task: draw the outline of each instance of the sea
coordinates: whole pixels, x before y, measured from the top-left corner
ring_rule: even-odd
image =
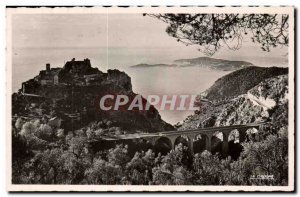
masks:
[[[12,91],[17,92],[21,87],[22,82],[26,81],[39,74],[39,71],[45,69],[46,63],[50,63],[52,67],[63,67],[66,61],[70,61],[73,58],[80,60],[89,58],[93,67],[98,67],[103,73],[110,69],[118,69],[127,73],[131,78],[133,91],[144,96],[151,94],[166,95],[196,95],[206,90],[219,78],[229,73],[228,71],[213,70],[197,67],[170,67],[166,68],[162,67],[132,68],[130,66],[143,63],[152,64],[157,64],[161,63],[172,64],[174,60],[179,59],[195,58],[203,55],[196,51],[193,53],[182,52],[174,49],[156,48],[145,49],[141,48],[132,49],[124,48],[69,48],[13,48],[12,53]],[[195,111],[179,111],[161,110],[157,107],[162,119],[171,124],[175,124],[184,120],[189,115],[193,114]],[[285,58],[270,58],[268,59],[262,58],[257,64],[281,66],[287,64]],[[250,60],[258,61],[258,58],[252,57]],[[241,60],[249,61],[249,57]]]

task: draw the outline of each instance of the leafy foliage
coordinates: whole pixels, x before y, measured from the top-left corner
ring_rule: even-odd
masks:
[[[266,185],[270,184],[281,185],[287,185],[288,177],[288,137],[286,128],[282,128],[279,133],[279,137],[275,135],[271,135],[267,136],[266,140],[261,141],[257,142],[250,142],[244,145],[244,149],[243,155],[246,159],[245,160],[245,167],[249,170],[255,175],[259,174],[270,175],[274,175],[274,179],[271,183],[269,180],[265,181],[258,180],[251,180],[251,183],[257,185]]]
[[[178,42],[182,42],[186,45],[197,45],[200,51],[208,55],[212,55],[222,47],[226,45],[229,49],[236,50],[241,48],[243,40],[247,37],[251,39],[253,43],[258,43],[263,51],[270,51],[270,48],[280,46],[287,46],[289,39],[288,29],[289,25],[288,20],[290,15],[264,14],[147,14],[147,15],[158,19],[168,24],[166,31],[169,35],[177,39]]]
[[[187,166],[188,162],[186,157],[187,155],[187,147],[185,147],[181,144],[179,144],[176,148],[169,153],[162,159],[160,164],[152,170],[153,172],[153,183],[159,185],[178,185],[189,184],[190,178],[191,176]]]
[[[288,148],[287,123],[277,114],[280,113],[284,115],[287,111],[287,103],[273,109],[270,113],[274,116],[271,122],[275,131],[271,133],[264,129],[259,130],[255,139],[243,143],[243,150],[239,158],[233,160],[229,157],[224,159],[217,154],[213,154],[207,151],[191,156],[188,151],[188,148],[181,143],[172,150],[166,155],[156,154],[150,149],[147,151],[138,151],[133,154],[130,152],[130,148],[126,145],[118,145],[106,151],[94,152],[89,145],[90,139],[83,131],[70,135],[58,137],[52,134],[63,132],[46,126],[43,127],[43,132],[41,132],[41,124],[36,121],[31,121],[23,122],[19,120],[15,125],[12,138],[13,142],[12,179],[13,183],[18,184],[71,184],[140,185],[287,185],[288,181]],[[260,175],[267,176],[271,176],[273,179],[252,179]],[[44,138],[50,133],[51,138]],[[281,122],[275,117],[281,118]]]

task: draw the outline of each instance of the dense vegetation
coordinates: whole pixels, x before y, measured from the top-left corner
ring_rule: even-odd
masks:
[[[235,137],[229,141],[229,154],[233,157],[225,157],[218,154],[218,148],[222,147],[222,140],[215,135],[212,140],[212,153],[206,151],[192,155],[183,141],[173,150],[164,152],[162,147],[147,146],[151,143],[137,140],[132,141],[106,144],[100,137],[113,137],[128,132],[116,120],[112,113],[107,116],[99,116],[97,120],[87,119],[87,124],[81,125],[77,122],[69,122],[80,127],[62,127],[59,123],[55,124],[56,117],[68,111],[62,106],[45,102],[38,104],[32,103],[25,106],[21,95],[17,94],[13,96],[12,145],[12,184],[115,184],[172,185],[288,185],[288,123],[287,76],[273,77],[287,73],[287,68],[268,68],[248,67],[225,76],[218,80],[208,91],[207,97],[213,102],[207,102],[207,106],[187,120],[178,128],[184,130],[193,128],[243,124],[263,121],[267,123],[256,132],[248,132],[247,140],[241,144],[235,143]],[[157,111],[152,116],[147,115],[142,119],[121,112],[116,115],[129,125],[145,125],[147,118],[157,123],[156,127],[162,127],[163,123]],[[271,99],[279,98],[273,108],[266,110],[240,94],[246,93],[249,89],[257,96],[267,97]],[[199,140],[194,142],[195,147],[200,147],[204,145],[203,141]],[[269,179],[257,179],[258,176],[270,176]],[[73,105],[84,107],[84,101]],[[221,102],[214,101],[212,97],[219,98]],[[232,99],[226,98],[232,96],[239,96]]]
[[[145,184],[189,185],[288,185],[288,148],[287,125],[287,102],[286,105],[269,110],[272,118],[271,124],[267,125],[248,141],[242,144],[244,148],[240,157],[234,161],[230,157],[223,159],[217,154],[212,154],[206,151],[192,156],[188,154],[187,148],[180,144],[166,155],[157,154],[150,149],[133,153],[126,145],[118,145],[108,150],[95,152],[89,147],[94,135],[92,130],[86,130],[65,136],[63,130],[53,128],[48,125],[37,120],[23,121],[20,117],[13,123],[12,142],[13,148],[12,159],[13,169],[12,183],[17,184]],[[250,179],[257,175],[273,175],[273,179],[265,180]],[[283,114],[278,122],[278,113]],[[274,132],[270,133],[271,126]]]
[[[249,90],[263,81],[268,78],[271,78],[279,75],[288,74],[288,68],[270,67],[267,68],[251,66],[244,69],[241,69],[224,76],[217,80],[207,91],[207,98],[210,100],[216,100],[214,99],[222,100],[228,98],[232,98],[238,96],[242,94],[246,94],[248,90]]]

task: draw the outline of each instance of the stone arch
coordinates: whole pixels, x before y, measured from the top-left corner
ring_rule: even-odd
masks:
[[[236,129],[232,130],[229,132],[228,138],[228,142],[233,141],[235,143],[240,143],[240,131]]]
[[[223,149],[224,135],[225,134],[221,131],[218,131],[214,132],[211,138],[211,151],[213,154],[218,153],[220,153],[221,154]]]
[[[185,146],[188,147],[190,150],[191,146],[191,140],[188,136],[184,135],[181,135],[177,137],[174,142],[174,146],[175,148],[178,144],[182,143],[184,147]]]
[[[259,140],[258,138],[258,134],[259,128],[257,127],[250,127],[246,129],[245,130],[246,139],[247,141],[254,140],[252,141]]]
[[[231,130],[228,134],[228,141],[227,152],[224,152],[223,156],[227,156],[227,155],[231,156],[232,159],[237,160],[240,155],[243,149],[242,145],[241,144],[244,140],[243,133],[245,132],[242,130],[233,129],[235,130]]]
[[[211,144],[210,140],[211,140],[207,135],[203,134],[199,133],[201,134],[197,134],[194,138],[192,144],[193,142],[193,151],[196,155],[196,153],[201,153],[205,150],[211,151],[210,142]]]
[[[160,153],[164,155],[165,155],[172,150],[172,141],[167,137],[162,137],[158,138],[155,142],[154,147],[156,153]]]

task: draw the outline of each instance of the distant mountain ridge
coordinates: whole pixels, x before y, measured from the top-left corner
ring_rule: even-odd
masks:
[[[185,67],[201,67],[209,69],[219,70],[226,71],[232,71],[248,67],[253,65],[252,63],[244,61],[236,61],[230,60],[218,59],[207,57],[197,57],[199,58],[185,59],[179,59],[174,61],[174,64],[149,64],[143,63],[131,66],[129,67],[134,68],[143,68],[164,67],[178,67],[176,68]]]
[[[253,66],[253,64],[249,62],[243,61],[230,60],[218,59],[207,57],[197,57],[199,58],[187,59],[182,59],[176,60],[173,62],[181,64],[181,66],[197,66],[204,67],[212,69],[216,69],[226,71],[231,71],[239,69],[248,67],[249,66]]]
[[[140,68],[155,67],[176,67],[179,65],[173,64],[146,64],[142,63],[140,64],[136,64],[138,65],[129,66],[132,68]]]

